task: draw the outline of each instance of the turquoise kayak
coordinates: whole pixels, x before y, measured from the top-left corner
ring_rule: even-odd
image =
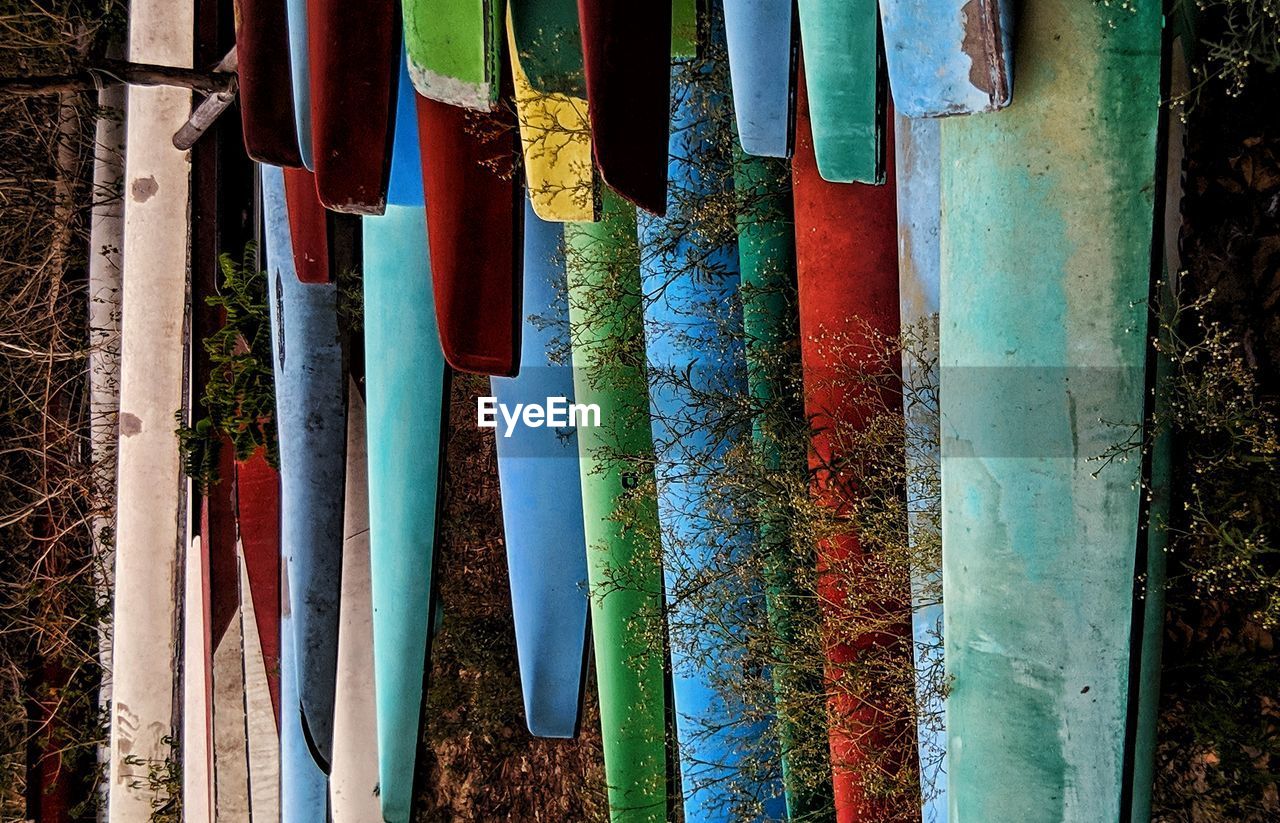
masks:
[[[422,719],[424,672],[429,654],[434,545],[442,437],[448,378],[436,328],[412,86],[403,75],[399,92],[388,204],[384,215],[363,217],[364,311],[368,456],[370,501],[370,551],[380,796],[383,819],[392,823],[409,821],[417,746]]]
[[[940,271],[940,216],[939,185],[941,161],[938,120],[897,117],[895,129],[895,162],[899,240],[899,285],[901,325],[904,339],[902,356],[903,400],[907,439],[906,460],[908,538],[918,558],[940,545],[937,474],[940,457],[937,371]],[[946,723],[941,687],[943,613],[940,564],[913,569],[912,596],[912,629],[917,690],[917,744],[919,756],[923,820],[927,823],[946,822]]]
[[[949,805],[951,821],[1111,821],[1126,813],[1138,715],[1154,695],[1134,686],[1142,655],[1141,608],[1134,595],[1144,512],[1142,459],[1099,459],[1126,443],[1144,422],[1148,381],[1148,300],[1152,275],[1158,126],[1161,118],[1161,4],[1137,3],[1123,9],[1073,0],[1044,0],[1026,5],[1019,26],[1019,103],[996,116],[946,119],[941,126],[941,378],[945,628],[948,675]]]
[[[336,286],[332,283],[303,284],[296,275],[286,204],[283,172],[277,167],[261,166],[276,397],[277,425],[280,448],[282,550],[293,588],[294,650],[304,733],[321,769],[327,771],[331,761],[345,492],[346,386],[337,320]]]
[[[309,36],[307,10],[308,0],[287,0],[288,41],[289,45],[294,111],[298,145],[303,165],[310,170],[314,169],[312,146]]]
[[[588,600],[586,551],[576,429],[515,425],[509,432],[499,416],[496,442],[508,567],[521,682],[528,728],[535,736],[569,738],[577,733],[585,671]],[[572,404],[575,396],[571,364],[550,360],[555,346],[567,342],[568,312],[562,225],[539,219],[527,203],[524,238],[524,313],[520,372],[517,378],[491,378],[492,393],[498,402],[514,410],[519,403],[542,404],[557,396]]]
[[[797,49],[794,29],[792,0],[724,0],[723,11],[734,107],[740,144],[746,153],[754,156],[790,157],[794,117],[794,66]]]
[[[682,60],[673,64],[668,200],[664,217],[638,216],[652,436],[657,459],[658,514],[662,540],[673,697],[686,822],[737,820],[736,805],[747,795],[762,803],[762,813],[773,820],[786,814],[781,783],[767,777],[754,784],[742,767],[756,758],[772,718],[743,721],[748,709],[732,687],[749,667],[739,628],[706,613],[706,603],[747,612],[752,599],[763,600],[763,591],[739,591],[741,580],[732,569],[760,547],[751,523],[721,519],[733,503],[716,490],[729,452],[748,432],[722,419],[735,408],[734,398],[747,394],[747,371],[739,297],[739,270],[736,244],[714,246],[698,223],[699,210],[718,198],[732,197],[731,123],[706,115],[727,103],[727,89],[717,88],[711,66]]]

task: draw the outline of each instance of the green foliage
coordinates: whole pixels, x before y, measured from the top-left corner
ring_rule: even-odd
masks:
[[[124,764],[131,767],[146,767],[145,778],[133,780],[131,788],[146,788],[151,794],[150,804],[151,810],[150,823],[182,823],[182,768],[174,736],[165,735],[160,742],[170,748],[162,760],[147,760],[134,755],[125,755]]]
[[[180,411],[178,433],[184,470],[202,490],[217,482],[217,455],[221,435],[229,439],[237,459],[246,459],[262,448],[270,465],[278,466],[278,440],[274,422],[275,404],[266,273],[256,266],[256,247],[249,243],[240,264],[224,253],[219,259],[221,278],[219,293],[206,297],[206,303],[224,312],[225,324],[201,343],[210,359],[210,376],[196,404],[206,412],[189,427],[182,425]]]

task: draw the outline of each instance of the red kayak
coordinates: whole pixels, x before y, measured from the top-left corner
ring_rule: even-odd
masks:
[[[518,132],[506,108],[492,114],[479,114],[419,96],[417,104],[429,240],[431,275],[441,345],[446,360],[455,370],[514,377],[519,367],[522,288],[522,196],[520,178],[510,167],[518,152]]]
[[[246,567],[252,601],[273,704],[278,725],[280,710],[280,619],[281,579],[280,484],[278,472],[268,464],[260,451],[247,460],[237,462],[235,469],[237,520],[241,545]]]
[[[240,104],[244,142],[247,154],[256,161],[284,167],[296,167],[302,164],[296,133],[285,0],[235,0],[236,39]]]
[[[830,183],[820,177],[816,162],[806,97],[802,82],[797,97],[797,120],[793,176],[799,308],[806,413],[814,422],[811,461],[814,497],[843,515],[851,513],[849,502],[856,494],[856,472],[834,468],[850,456],[841,452],[841,439],[832,429],[845,434],[867,423],[874,409],[901,409],[900,391],[843,375],[852,354],[884,352],[883,341],[896,342],[900,328],[894,171],[890,167],[886,185]],[[829,704],[835,804],[839,823],[860,823],[892,818],[896,811],[870,795],[865,784],[868,771],[878,765],[902,766],[915,760],[913,732],[906,718],[888,717],[873,694],[854,694],[837,687]],[[819,548],[819,586],[829,625],[840,625],[848,592],[855,589],[865,556],[857,534],[850,531],[824,541]],[[904,666],[911,666],[909,601],[873,603],[891,628],[855,638],[827,638],[828,676],[834,683],[843,668],[872,646],[900,647]]]
[[[316,188],[321,203],[330,210],[358,214],[381,214],[385,208],[390,165],[394,102],[399,71],[401,14],[398,3],[382,0],[355,5],[341,0],[307,0],[313,153]]]
[[[626,199],[655,214],[664,215],[666,206],[672,19],[671,2],[640,3],[629,0],[578,0],[588,107],[590,115],[594,158],[603,180]]]
[[[329,282],[331,275],[329,252],[329,218],[317,195],[316,176],[304,168],[284,168],[285,188],[291,240],[298,279],[304,283],[320,284]]]

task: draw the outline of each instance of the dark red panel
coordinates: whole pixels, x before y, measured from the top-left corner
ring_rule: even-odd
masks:
[[[236,493],[239,534],[265,664],[278,725],[280,714],[280,684],[279,680],[281,571],[280,492],[279,476],[259,450],[251,459],[236,464]]]
[[[443,352],[448,363],[458,370],[495,375],[513,375],[518,371],[522,296],[522,211],[520,179],[511,166],[517,151],[517,129],[507,113],[479,114],[417,96],[434,300]]]
[[[287,167],[296,167],[302,164],[296,133],[287,28],[285,0],[236,0],[236,38],[239,85],[239,96],[245,148],[250,157],[260,162]]]
[[[209,561],[210,619],[211,649],[217,649],[239,605],[239,571],[236,553],[236,521],[234,495],[234,479],[235,468],[234,449],[229,439],[222,434],[218,456],[218,470],[219,482],[210,488],[205,501],[207,516],[202,538]]]
[[[303,168],[285,168],[284,175],[287,207],[291,239],[297,275],[302,283],[327,283],[331,280],[329,216],[317,197],[314,174]]]

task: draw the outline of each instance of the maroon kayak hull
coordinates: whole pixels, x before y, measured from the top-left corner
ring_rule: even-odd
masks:
[[[304,168],[290,168],[284,170],[284,178],[291,242],[297,275],[300,282],[317,284],[329,282],[331,277],[329,219],[328,214],[317,197],[316,176]]]
[[[491,114],[479,114],[418,96],[417,100],[433,291],[442,350],[449,365],[458,370],[492,375],[515,376],[519,366],[522,288],[522,196],[519,175],[510,167],[519,150],[516,126],[505,110]]]
[[[237,524],[263,657],[278,728],[280,716],[280,663],[281,569],[280,482],[278,472],[268,464],[264,453],[260,450],[247,460],[237,462],[235,471],[236,485]]]
[[[244,142],[247,154],[255,161],[285,167],[294,167],[302,165],[295,124],[288,40],[285,0],[236,0],[236,39],[240,105]]]
[[[588,106],[591,120],[593,154],[602,179],[622,196],[653,214],[663,215],[666,207],[672,26],[671,3],[638,3],[633,0],[578,0]]]
[[[376,0],[356,6],[341,0],[307,0],[310,61],[313,156],[317,195],[325,207],[334,211],[358,214],[381,214],[385,209],[390,164],[394,103],[399,72],[401,16],[398,4],[389,0]]]

